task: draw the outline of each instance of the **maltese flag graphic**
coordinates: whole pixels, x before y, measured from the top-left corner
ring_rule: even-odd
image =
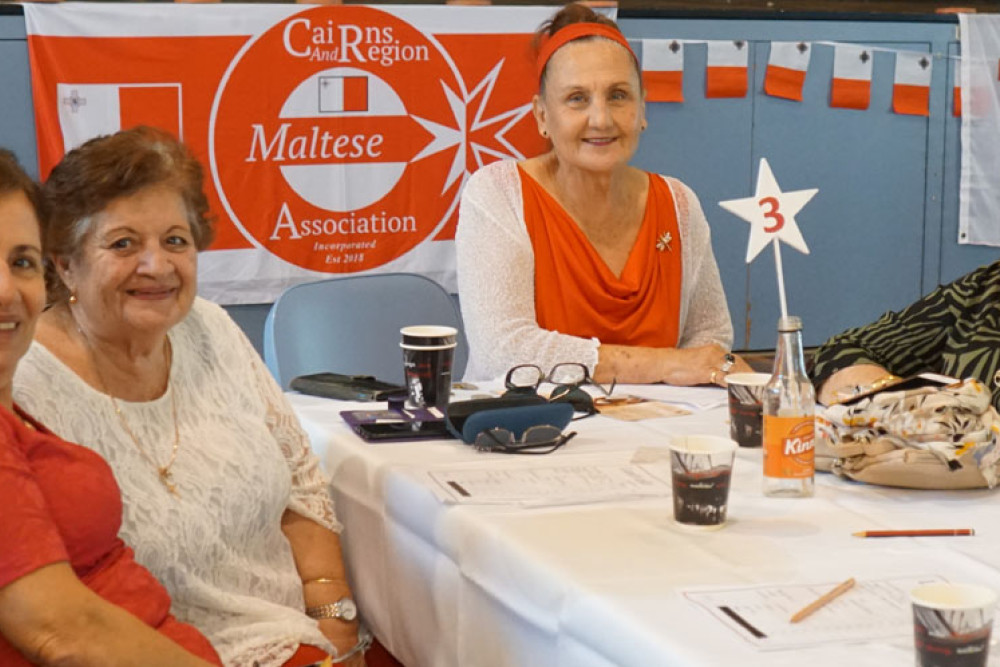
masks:
[[[661,39],[642,39],[642,78],[649,102],[683,102],[684,45],[682,41]]]
[[[772,42],[765,76],[764,89],[766,94],[773,96],[801,102],[803,98],[802,94],[811,54],[810,44],[799,42]]]
[[[351,112],[367,112],[369,107],[368,77],[364,75],[358,76],[319,76],[319,89],[320,111],[326,113]]]
[[[162,128],[183,140],[181,85],[171,83],[145,84],[85,84],[59,83],[57,87],[59,103],[59,121],[63,139],[64,148],[67,152],[91,138],[112,133],[139,125],[148,125]]]
[[[896,113],[914,115],[929,116],[929,106],[933,61],[930,55],[917,52],[901,52],[896,52],[896,62],[893,91],[893,108]]]
[[[872,52],[866,48],[838,44],[834,48],[833,78],[831,84],[830,107],[863,110],[869,108],[872,76]]]
[[[746,97],[748,90],[748,43],[743,40],[728,41],[707,40],[706,98],[737,98]]]

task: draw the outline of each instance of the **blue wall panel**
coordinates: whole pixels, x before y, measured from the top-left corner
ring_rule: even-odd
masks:
[[[888,309],[902,307],[938,284],[980,264],[995,250],[957,246],[953,225],[957,225],[957,164],[946,160],[946,140],[957,133],[958,120],[950,117],[950,67],[947,59],[935,58],[931,118],[897,115],[890,109],[895,56],[889,52],[875,52],[871,107],[863,111],[830,108],[828,101],[833,62],[833,47],[815,42],[847,42],[941,55],[958,51],[954,23],[809,20],[721,20],[624,17],[620,23],[629,38],[742,39],[751,41],[751,85],[748,100],[710,100],[703,97],[704,47],[690,47],[685,70],[686,95],[684,104],[649,104],[651,122],[671,121],[651,128],[662,146],[654,151],[641,150],[636,162],[645,168],[675,175],[691,185],[701,198],[713,231],[713,240],[736,330],[736,346],[755,349],[772,347],[779,310],[772,250],[766,248],[748,269],[742,264],[749,230],[746,223],[718,207],[717,201],[752,195],[759,158],[766,156],[783,190],[817,187],[821,190],[796,218],[812,253],[807,257],[786,246],[782,250],[790,311],[804,316],[806,344],[816,344],[845,327],[865,323]],[[813,50],[802,103],[763,95],[764,75],[771,41],[813,41]]]
[[[0,14],[0,145],[13,151],[33,176],[37,178],[37,157],[28,60],[23,16]]]
[[[754,162],[767,157],[782,189],[819,188],[819,192],[796,217],[812,253],[804,256],[788,246],[782,249],[787,283],[789,311],[803,315],[806,342],[814,345],[847,326],[867,322],[889,307],[900,307],[920,296],[924,229],[924,200],[928,122],[925,118],[896,115],[890,110],[893,59],[889,54],[875,53],[871,107],[865,111],[830,108],[828,92],[833,68],[833,48],[816,46],[813,55],[803,103],[798,103],[757,94],[754,117]],[[775,273],[770,249],[751,267],[751,311],[756,315],[748,347],[771,346],[779,309],[774,283]],[[766,63],[762,58],[757,69],[759,92]],[[927,45],[911,43],[897,46],[910,50],[925,50]],[[892,247],[893,262],[885,262],[881,253]]]

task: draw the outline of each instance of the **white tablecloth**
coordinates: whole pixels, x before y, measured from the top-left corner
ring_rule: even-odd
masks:
[[[344,545],[356,596],[366,620],[386,646],[408,667],[674,665],[877,666],[914,664],[911,636],[888,641],[821,646],[791,651],[760,651],[682,595],[681,590],[706,586],[834,582],[905,575],[936,574],[953,581],[979,583],[1000,590],[1000,537],[994,491],[927,492],[865,486],[818,474],[815,498],[774,500],[761,495],[761,450],[740,449],[734,469],[728,524],[720,531],[692,534],[673,525],[671,498],[542,508],[442,504],[414,467],[512,459],[509,455],[479,453],[457,441],[365,444],[344,425],[338,411],[363,405],[288,394],[332,480],[338,517],[345,526]],[[534,461],[628,461],[638,447],[665,447],[670,435],[700,433],[728,435],[726,408],[718,407],[683,416],[627,423],[599,416],[573,423],[579,434],[563,449]],[[872,528],[973,527],[975,537],[860,539],[851,533]],[[703,405],[726,400],[723,390],[628,386],[619,390]],[[1000,665],[1000,650],[994,647],[989,664]]]

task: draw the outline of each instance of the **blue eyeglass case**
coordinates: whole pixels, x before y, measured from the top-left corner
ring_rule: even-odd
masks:
[[[511,432],[516,439],[520,439],[525,431],[533,426],[550,425],[562,431],[571,422],[574,412],[573,407],[567,403],[543,403],[539,404],[481,410],[468,416],[461,428],[461,439],[467,444],[473,444],[480,433],[493,428],[502,428]]]

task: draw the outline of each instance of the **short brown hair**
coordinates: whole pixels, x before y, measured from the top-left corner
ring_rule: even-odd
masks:
[[[197,250],[203,250],[211,243],[214,233],[207,198],[203,190],[203,169],[187,147],[167,132],[156,128],[141,126],[89,140],[66,154],[51,172],[43,187],[44,200],[50,215],[43,242],[49,259],[46,269],[50,299],[54,304],[69,297],[68,291],[55,271],[52,257],[75,257],[92,225],[93,217],[103,211],[114,200],[154,186],[168,186],[182,197]]]
[[[558,31],[567,26],[578,23],[594,23],[611,27],[621,33],[620,29],[615,22],[591,8],[578,2],[571,2],[566,5],[550,18],[543,22],[536,32],[532,43],[536,56],[544,39],[553,37]],[[544,91],[548,68],[547,63],[541,75],[539,85],[540,91]],[[598,37],[584,37],[583,39],[595,39]],[[641,72],[639,77],[641,86]]]
[[[24,194],[30,203],[39,222],[43,220],[42,198],[39,186],[24,170],[13,153],[6,149],[0,147],[0,196],[15,192],[20,192]]]

